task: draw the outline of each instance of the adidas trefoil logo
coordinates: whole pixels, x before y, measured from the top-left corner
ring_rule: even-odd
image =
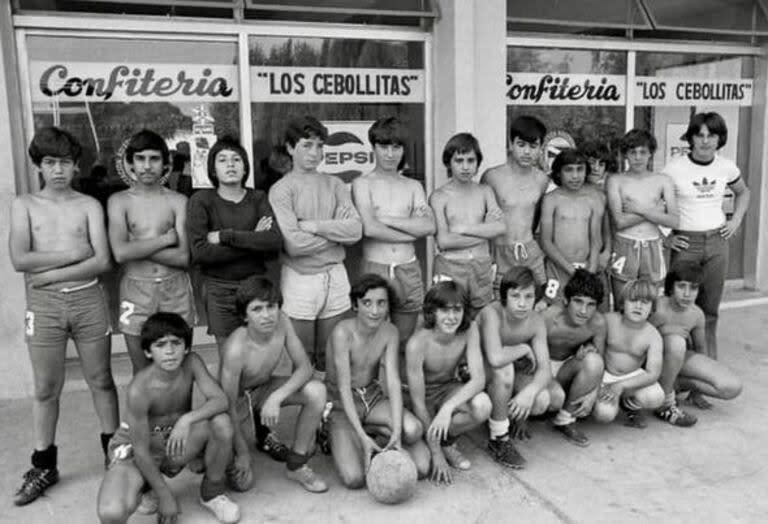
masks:
[[[716,179],[709,181],[707,177],[703,177],[700,181],[693,181],[694,187],[701,193],[711,193],[715,188],[717,181]]]

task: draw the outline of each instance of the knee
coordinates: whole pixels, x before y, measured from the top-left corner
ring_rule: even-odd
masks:
[[[116,389],[111,371],[108,367],[107,369],[100,370],[94,373],[86,374],[84,378],[90,389],[102,391],[111,391]]]
[[[497,386],[504,386],[508,388],[512,388],[514,383],[515,373],[514,363],[511,363],[507,365],[499,368],[493,368],[490,373],[491,383]]]
[[[414,417],[406,416],[403,421],[402,432],[402,439],[405,444],[413,444],[419,441],[423,435],[423,428],[421,422]]]
[[[342,483],[347,489],[360,489],[365,487],[365,477],[362,470],[354,471],[344,468],[345,469],[339,468],[339,476]]]
[[[326,387],[322,382],[312,379],[303,386],[302,391],[307,400],[307,405],[320,411],[324,409],[327,397]]]
[[[58,400],[62,390],[63,385],[63,381],[55,378],[35,380],[35,400],[39,402],[45,403]]]
[[[551,402],[551,397],[550,393],[546,388],[538,393],[531,408],[531,414],[537,416],[542,414],[546,412]]]
[[[592,415],[596,422],[607,423],[612,422],[618,414],[618,406],[612,403],[602,402],[598,401],[595,404]]]
[[[106,497],[99,499],[97,511],[99,519],[102,524],[123,523],[127,521],[132,512],[128,510],[125,503],[118,497],[111,497],[108,499]]]
[[[233,426],[230,417],[225,413],[217,415],[211,419],[209,425],[212,437],[223,442],[231,442],[233,438]]]
[[[565,402],[566,395],[561,385],[555,381],[553,381],[553,385],[549,389],[549,393],[550,399],[548,409],[553,410],[558,410],[562,408]]]
[[[670,335],[664,338],[664,359],[667,361],[683,361],[687,350],[686,341],[681,335]]]
[[[492,410],[492,405],[490,397],[486,393],[482,392],[472,398],[469,403],[470,413],[474,421],[478,423],[483,422],[489,418]]]
[[[637,391],[634,395],[635,399],[642,408],[649,409],[655,409],[660,407],[664,403],[665,397],[664,391],[658,383],[653,383],[655,384]]]
[[[585,354],[582,363],[582,370],[590,377],[601,378],[604,371],[604,363],[602,358],[599,354],[592,352]]]
[[[719,393],[721,399],[729,400],[739,396],[743,388],[742,382],[735,376],[731,376],[726,379],[716,382],[715,387]]]
[[[418,479],[422,479],[427,477],[430,471],[430,464],[431,456],[426,444],[422,441],[409,450],[412,460],[416,466]]]

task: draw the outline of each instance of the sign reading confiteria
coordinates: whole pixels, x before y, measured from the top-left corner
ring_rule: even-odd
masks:
[[[47,102],[54,98],[60,101],[117,102],[138,102],[178,101],[198,102],[235,101],[239,98],[237,86],[237,67],[232,65],[110,63],[82,62],[53,62],[33,61],[30,65],[33,102]]]
[[[251,100],[255,102],[284,102],[389,103],[394,102],[417,103],[424,102],[425,97],[424,76],[423,70],[405,69],[379,69],[259,66],[250,68],[251,74]]]

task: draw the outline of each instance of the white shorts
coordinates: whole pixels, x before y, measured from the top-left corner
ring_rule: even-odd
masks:
[[[644,368],[639,368],[631,372],[623,375],[614,375],[608,372],[609,371],[604,371],[602,380],[602,384],[609,385],[620,381],[625,379],[634,377],[646,372]]]
[[[349,295],[350,291],[350,285],[344,264],[338,263],[324,272],[313,274],[302,274],[283,264],[281,271],[281,289],[283,297],[283,303],[282,310],[291,318],[302,320],[313,320],[333,317],[348,311],[351,306]]]
[[[570,357],[564,360],[560,360],[550,359],[550,367],[553,380],[556,379],[558,373],[565,363],[569,361],[574,357]]]

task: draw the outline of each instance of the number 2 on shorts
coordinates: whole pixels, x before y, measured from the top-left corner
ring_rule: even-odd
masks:
[[[130,324],[130,316],[134,313],[135,309],[135,304],[128,301],[122,301],[120,305],[121,313],[119,318],[119,322],[126,325]]]

